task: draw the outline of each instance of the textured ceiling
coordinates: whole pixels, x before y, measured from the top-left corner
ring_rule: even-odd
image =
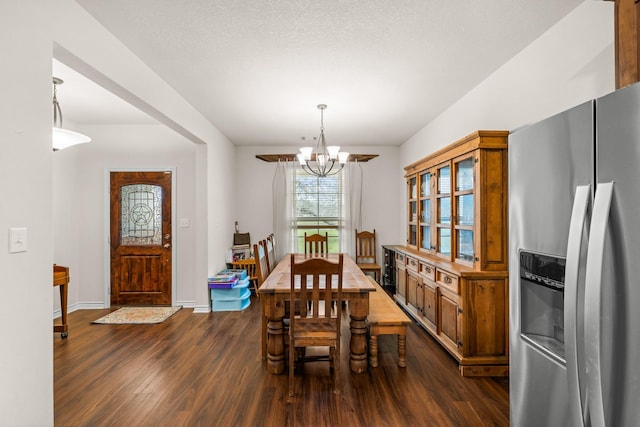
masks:
[[[577,6],[583,0],[473,0],[445,1],[423,0],[296,0],[184,0],[75,0],[81,5],[206,117],[236,145],[299,145],[301,136],[316,136],[319,129],[318,103],[329,104],[325,114],[326,140],[337,145],[397,145],[401,144]],[[87,109],[77,108],[78,115],[70,119],[78,123],[109,123],[108,112],[97,118]],[[128,122],[146,119],[122,114],[112,119]],[[61,91],[60,101],[65,109],[64,95]]]

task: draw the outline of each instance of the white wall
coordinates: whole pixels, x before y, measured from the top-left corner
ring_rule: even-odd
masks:
[[[208,219],[208,275],[213,275],[222,269],[226,267],[225,258],[227,249],[232,245],[236,202],[239,194],[237,180],[238,175],[242,173],[242,169],[236,168],[236,154],[235,147],[230,144],[209,144],[207,148],[207,171],[208,177],[207,181]],[[208,298],[206,285],[202,287],[205,292],[204,296]]]
[[[403,167],[479,129],[513,130],[557,113],[588,100],[609,93],[615,89],[613,2],[587,0],[488,78],[413,136],[401,146],[400,160]],[[406,233],[406,205],[402,204],[403,219],[402,238]],[[404,183],[400,183],[399,191],[404,191]]]
[[[222,231],[232,227],[232,219],[235,215],[231,212],[235,183],[233,176],[234,146],[228,139],[169,85],[73,0],[55,0],[55,13],[50,19],[53,24],[53,51],[56,59],[109,90],[156,119],[161,123],[195,144],[196,160],[194,165],[198,178],[191,189],[194,195],[196,206],[194,215],[196,220],[193,226],[196,248],[194,257],[193,280],[200,283],[191,293],[177,296],[194,302],[195,312],[209,312],[209,300],[206,283],[207,275],[223,267],[225,250],[231,243],[231,235]],[[79,300],[98,297],[92,294],[79,296]],[[82,265],[86,269],[95,267]]]
[[[528,123],[534,122],[614,90],[615,83],[614,64],[613,2],[587,0],[465,96],[418,132],[402,145],[401,162],[406,165],[437,150],[479,129],[497,129],[512,130]]]
[[[391,146],[342,146],[342,150],[362,154],[378,154],[379,156],[363,164],[362,229],[376,230],[378,244],[399,244],[405,241],[397,238],[401,235],[399,206],[403,203],[403,194],[398,193],[397,188],[402,181],[401,166],[399,162],[399,147]],[[296,147],[276,146],[263,147],[239,146],[236,150],[235,177],[237,188],[235,213],[241,232],[251,232],[252,243],[265,238],[273,231],[272,183],[277,163],[268,163],[256,158],[256,154],[292,153],[297,151]],[[382,261],[382,249],[378,248],[379,265]],[[227,233],[231,235],[234,228],[228,228]]]
[[[75,147],[53,153],[52,165],[52,190],[53,208],[52,212],[54,249],[53,254],[53,263],[70,267],[70,286],[68,286],[68,305],[71,312],[77,308],[77,304],[80,300],[80,291],[81,275],[79,246],[81,242],[81,230],[78,226],[81,216],[79,195],[81,184],[81,180],[77,171],[80,165],[80,147]],[[53,290],[54,312],[54,317],[61,316],[59,288],[55,286]]]
[[[176,293],[174,303],[193,308],[196,304],[198,286],[205,286],[195,278],[197,245],[196,194],[193,190],[197,180],[206,180],[206,175],[201,171],[202,176],[196,176],[196,155],[198,145],[162,125],[130,126],[85,126],[80,130],[93,138],[93,142],[59,151],[54,154],[54,259],[57,264],[70,266],[72,276],[69,299],[70,311],[79,308],[101,308],[110,306],[105,295],[109,285],[106,263],[110,257],[105,239],[109,222],[108,213],[108,170],[144,170],[175,169],[176,186],[173,190],[176,198],[173,241],[176,257]],[[178,225],[180,217],[188,219],[191,227],[181,229]],[[59,309],[59,297],[54,294],[55,308]]]
[[[5,0],[0,8],[0,37],[2,97],[0,104],[0,144],[2,148],[0,159],[0,322],[3,326],[3,343],[0,347],[0,424],[15,426],[53,426],[53,369],[52,346],[53,338],[51,312],[52,302],[52,246],[51,123],[51,49],[50,5],[48,1]],[[9,227],[27,227],[27,252],[8,254]]]

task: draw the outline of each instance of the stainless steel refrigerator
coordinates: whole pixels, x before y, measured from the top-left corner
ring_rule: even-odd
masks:
[[[510,320],[510,417],[512,426],[558,427],[575,426],[611,427],[640,426],[640,85],[635,84],[513,132],[509,141]]]

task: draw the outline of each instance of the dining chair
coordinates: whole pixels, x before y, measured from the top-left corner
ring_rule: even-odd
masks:
[[[256,295],[259,297],[258,289],[270,274],[268,265],[266,247],[266,240],[263,240],[253,245],[254,258],[256,261],[256,272],[257,282]],[[267,343],[266,339],[267,321],[266,317],[264,315],[264,307],[261,306],[262,311],[261,322],[261,346],[262,358],[266,360],[267,354]]]
[[[381,276],[381,266],[377,264],[377,260],[376,255],[377,251],[376,242],[376,233],[374,228],[373,232],[367,231],[363,231],[359,232],[356,228],[355,233],[355,238],[356,250],[355,261],[358,266],[364,273],[373,272],[375,280],[378,281]]]
[[[256,266],[255,271],[257,285],[256,290],[257,296],[260,297],[257,291],[269,274],[269,270],[267,257],[266,246],[266,242],[267,241],[263,240],[253,245],[253,253]]]
[[[318,233],[314,234],[308,236],[306,232],[304,234],[304,242],[305,254],[319,255],[328,253],[328,232],[326,232],[324,236]]]
[[[291,253],[290,301],[299,303],[300,307],[307,307],[307,302],[311,302],[311,309],[290,315],[289,324],[289,396],[294,396],[294,385],[295,363],[299,362],[303,363],[306,358],[296,358],[296,349],[314,346],[329,347],[329,363],[334,375],[334,393],[340,394],[340,376],[339,372],[340,350],[341,311],[332,308],[332,301],[337,301],[337,306],[341,305],[342,300],[343,254],[339,254],[338,263],[322,258],[308,258],[296,264],[295,256]]]
[[[256,272],[256,262],[254,258],[249,258],[245,259],[242,259],[231,262],[233,269],[240,269],[247,270],[247,274],[257,296],[258,294],[257,290],[258,288],[258,280]]]

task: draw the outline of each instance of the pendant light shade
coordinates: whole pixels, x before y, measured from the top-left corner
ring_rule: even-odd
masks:
[[[90,142],[91,138],[83,134],[69,130],[58,127],[53,127],[52,141],[54,150],[60,150],[75,145]]]

